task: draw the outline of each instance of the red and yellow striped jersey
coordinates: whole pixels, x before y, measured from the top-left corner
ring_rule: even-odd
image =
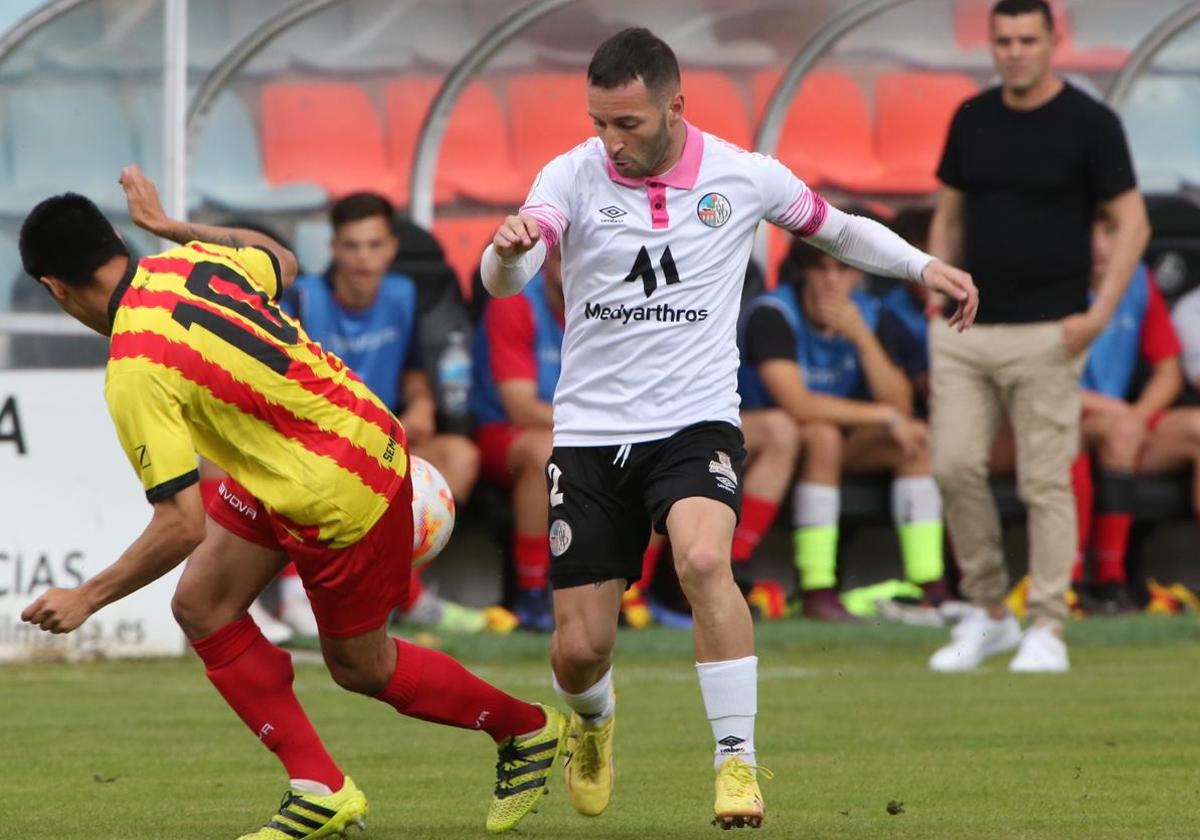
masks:
[[[407,453],[400,424],[375,395],[336,357],[311,340],[274,302],[280,291],[280,270],[273,254],[261,248],[235,248],[193,242],[132,264],[110,302],[111,339],[105,391],[118,436],[151,501],[167,497],[197,480],[197,452],[222,468],[247,489],[301,542],[340,548],[360,539],[384,512],[408,471]]]

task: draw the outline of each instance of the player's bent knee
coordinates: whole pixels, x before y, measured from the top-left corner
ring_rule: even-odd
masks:
[[[201,593],[188,590],[177,590],[172,598],[171,609],[173,617],[188,639],[194,641],[205,637],[240,618],[242,611],[231,606],[215,602]]]
[[[176,592],[171,601],[170,606],[173,617],[178,626],[182,629],[189,638],[193,639],[201,637],[197,634],[198,629],[194,620],[200,617],[193,604],[186,597],[182,597],[180,593]]]
[[[781,455],[793,455],[799,451],[801,446],[801,430],[798,424],[788,415],[782,411],[769,411],[764,418],[764,429],[766,441],[766,448],[772,452]]]
[[[824,422],[811,422],[800,426],[800,435],[805,445],[824,449],[831,448],[841,449],[843,438],[841,430],[838,426]]]
[[[340,687],[348,691],[369,696],[377,695],[386,687],[387,681],[381,679],[370,670],[362,669],[352,665],[327,662],[327,667],[334,682]]]
[[[453,448],[453,457],[462,471],[477,476],[481,468],[482,458],[480,450],[471,440],[465,437],[457,436]]]
[[[811,467],[820,464],[839,468],[843,458],[843,435],[840,428],[829,423],[817,422],[805,424],[800,430],[800,440],[805,462]]]
[[[548,430],[526,430],[515,443],[512,457],[516,471],[521,472],[529,471],[536,472],[540,477],[544,472],[553,450],[553,438]]]
[[[584,632],[573,632],[560,628],[555,630],[552,642],[552,654],[555,662],[571,671],[579,671],[593,669],[607,661],[611,657],[613,645],[602,639]]]
[[[686,592],[701,588],[707,583],[722,575],[730,574],[730,559],[727,553],[710,546],[693,546],[676,553],[676,563],[679,579]]]
[[[1145,438],[1145,429],[1141,419],[1134,417],[1130,417],[1117,422],[1113,426],[1104,443],[1104,454],[1111,459],[1122,461],[1133,461]]]
[[[386,682],[380,680],[370,673],[348,668],[331,668],[330,672],[336,684],[347,691],[368,696],[374,696],[380,693],[386,686]]]

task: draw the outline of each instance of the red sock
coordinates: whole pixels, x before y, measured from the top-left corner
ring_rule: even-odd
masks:
[[[643,556],[641,577],[637,584],[637,588],[644,593],[648,590],[652,583],[656,572],[658,562],[665,542],[661,540],[657,540],[652,538],[648,544]]]
[[[1112,583],[1124,584],[1126,580],[1124,564],[1132,518],[1129,513],[1101,513],[1096,518],[1093,531],[1093,548],[1096,560],[1095,582],[1099,584]]]
[[[514,556],[518,588],[525,590],[547,588],[549,565],[548,534],[532,536],[516,533],[514,537]]]
[[[406,613],[410,611],[424,592],[424,587],[419,574],[419,569],[413,568],[411,571],[410,584],[405,599],[398,607],[401,612]]]
[[[481,729],[497,741],[512,736],[540,730],[545,724],[545,715],[538,706],[518,700],[472,674],[454,659],[438,651],[394,639],[397,650],[397,668],[387,687],[376,697],[404,715],[431,722],[467,729]]]
[[[779,509],[779,504],[774,501],[748,495],[743,497],[741,517],[736,529],[732,545],[732,559],[736,564],[748,561],[762,539],[773,523]]]
[[[1077,518],[1077,549],[1076,562],[1073,572],[1073,581],[1077,583],[1082,581],[1084,573],[1083,560],[1088,550],[1092,529],[1092,518],[1095,502],[1095,497],[1090,454],[1085,450],[1074,461],[1071,468],[1071,479],[1076,506]]]
[[[291,656],[268,642],[252,619],[244,617],[191,644],[205,665],[208,678],[241,719],[278,758],[291,779],[308,779],[325,785],[335,792],[342,788],[344,776],[327,752],[295,695],[292,686],[294,675]]]

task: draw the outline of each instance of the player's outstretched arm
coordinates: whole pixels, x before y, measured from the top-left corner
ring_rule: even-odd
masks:
[[[499,226],[492,241],[485,250],[481,262],[481,274],[484,286],[494,297],[508,297],[518,293],[541,267],[547,252],[537,220],[528,214],[509,215]]]
[[[865,271],[920,282],[956,301],[959,306],[949,322],[964,330],[973,324],[978,307],[978,292],[969,274],[942,262],[910,245],[892,231],[875,221],[828,207],[826,218],[820,229],[805,240],[843,261]]]
[[[21,613],[22,620],[55,634],[69,633],[81,625],[96,611],[144,587],[180,564],[202,541],[205,531],[204,512],[198,485],[193,485],[155,504],[151,523],[117,561],[75,589],[50,588]]]
[[[163,208],[155,185],[141,170],[137,163],[122,169],[119,182],[125,191],[130,219],[140,227],[157,236],[182,244],[191,241],[199,241],[236,248],[252,246],[264,248],[274,254],[279,264],[281,276],[280,280],[284,288],[290,287],[298,273],[298,263],[293,253],[274,239],[260,232],[248,229],[197,224],[170,219]]]

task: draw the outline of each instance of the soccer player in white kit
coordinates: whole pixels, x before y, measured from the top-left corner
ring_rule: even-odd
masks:
[[[564,769],[570,802],[583,815],[598,815],[607,808],[613,785],[612,735],[615,718],[612,659],[622,592],[638,575],[651,528],[669,536],[680,583],[693,609],[696,668],[715,743],[716,793],[713,821],[725,828],[762,825],[763,804],[756,777],[754,726],[757,703],[757,669],[751,616],[731,573],[731,543],[740,507],[740,479],[744,453],[738,414],[736,325],[741,288],[757,225],[764,218],[865,271],[922,281],[960,303],[952,323],[969,327],[979,301],[970,276],[915,249],[880,225],[833,209],[777,160],[738,148],[685,122],[678,64],[670,47],[645,29],[622,30],[599,47],[588,69],[587,106],[597,134],[544,167],[522,209],[502,223],[482,258],[483,283],[494,296],[515,295],[540,267],[549,246],[561,245],[566,311],[561,373],[554,399],[554,450],[547,468],[555,626],[551,656],[556,690],[573,711]]]

